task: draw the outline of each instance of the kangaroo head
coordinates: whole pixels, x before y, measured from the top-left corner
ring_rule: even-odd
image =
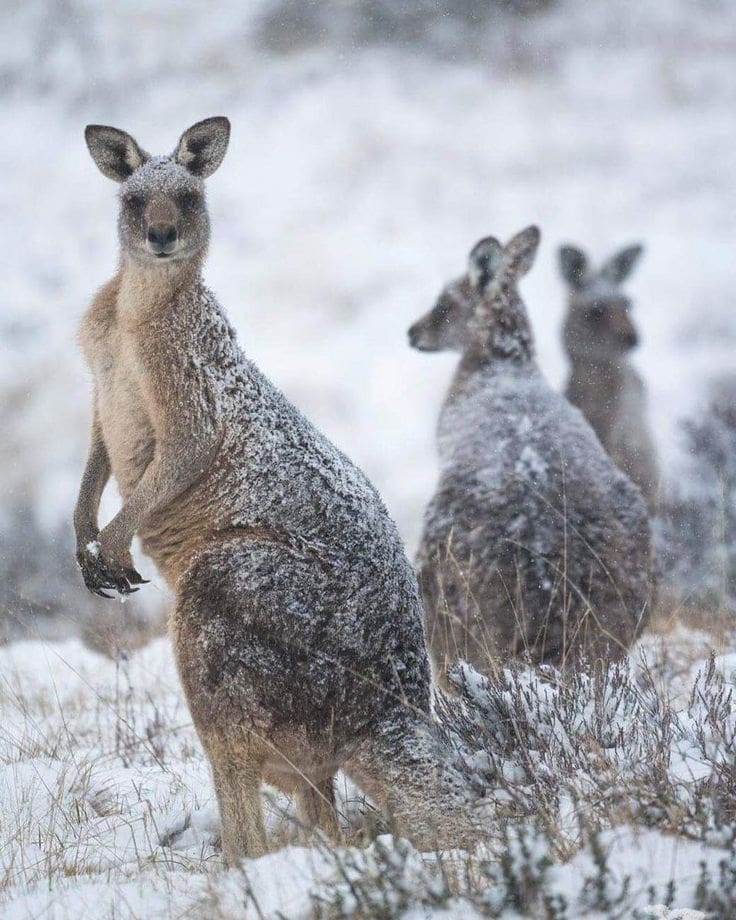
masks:
[[[88,125],[84,133],[91,156],[104,175],[120,183],[119,238],[123,252],[138,261],[147,262],[185,260],[204,254],[209,240],[209,222],[204,193],[204,180],[218,168],[224,157],[229,142],[230,124],[226,117],[213,117],[197,123],[184,132],[174,152],[167,156],[150,156],[124,131],[106,126]]]
[[[615,359],[638,345],[638,334],[630,316],[632,304],[630,298],[622,292],[621,285],[631,274],[643,251],[643,247],[638,244],[624,248],[604,263],[597,272],[591,270],[586,255],[574,246],[561,246],[559,253],[561,273],[569,288],[569,308],[565,323],[563,336],[566,349],[570,357],[597,361]]]
[[[504,246],[494,237],[483,238],[470,251],[467,272],[444,287],[433,309],[412,325],[408,332],[410,345],[418,350],[429,351],[453,350],[463,352],[471,348],[503,357],[531,356],[532,337],[524,305],[517,290],[517,281],[531,269],[538,248],[540,236],[538,227],[530,226],[515,236]]]

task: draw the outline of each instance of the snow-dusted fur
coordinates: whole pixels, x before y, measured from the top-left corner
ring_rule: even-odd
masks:
[[[639,491],[612,463],[581,413],[550,388],[535,363],[531,328],[515,283],[532,265],[540,236],[533,226],[514,237],[504,248],[493,238],[483,240],[471,251],[469,273],[446,287],[434,309],[410,329],[411,344],[423,350],[458,349],[463,355],[439,419],[440,482],[427,510],[418,563],[427,616],[430,651],[440,674],[460,656],[487,673],[496,659],[526,653],[536,662],[573,663],[580,656],[609,658],[622,655],[647,621],[650,574],[650,535],[646,510]]]
[[[614,462],[638,485],[651,510],[656,508],[659,480],[656,453],[647,418],[647,400],[645,384],[629,359],[629,353],[638,343],[638,334],[631,318],[632,301],[621,290],[622,283],[629,277],[642,253],[641,245],[632,245],[623,249],[606,261],[598,271],[592,270],[585,254],[574,246],[562,246],[559,252],[561,274],[569,287],[568,312],[564,324],[563,341],[571,366],[566,392],[567,398],[583,412]]]
[[[321,435],[243,355],[221,307],[199,277],[209,232],[202,179],[220,165],[230,130],[226,119],[209,119],[186,131],[173,156],[149,158],[127,134],[110,128],[90,127],[86,135],[92,156],[105,174],[121,181],[121,269],[99,293],[83,320],[80,337],[96,385],[92,444],[75,517],[80,565],[91,590],[128,592],[141,580],[133,568],[128,547],[135,532],[176,595],[170,629],[182,682],[197,731],[210,760],[223,824],[223,851],[228,864],[267,849],[260,799],[262,778],[297,796],[301,819],[335,832],[333,776],[341,767],[393,816],[401,829],[423,845],[467,839],[466,798],[451,763],[452,751],[430,714],[430,674],[418,587],[397,531],[376,491],[359,470]],[[110,471],[116,477],[125,503],[115,518],[98,534],[96,506]]]

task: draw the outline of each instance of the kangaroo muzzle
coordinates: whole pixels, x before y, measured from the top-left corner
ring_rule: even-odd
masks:
[[[178,237],[176,226],[170,223],[156,223],[149,225],[147,233],[147,244],[150,251],[159,257],[169,255],[174,252],[176,248]]]

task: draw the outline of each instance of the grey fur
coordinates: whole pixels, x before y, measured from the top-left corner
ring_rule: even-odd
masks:
[[[620,286],[631,274],[643,251],[642,245],[632,245],[623,249],[606,261],[598,271],[593,271],[581,250],[571,246],[562,246],[559,253],[561,274],[569,286],[568,312],[564,323],[563,342],[572,367],[565,391],[567,398],[583,412],[611,457],[641,490],[651,510],[656,509],[659,478],[656,452],[647,419],[645,383],[627,357],[638,342],[638,334],[631,318],[632,301],[620,290]]]
[[[498,659],[526,653],[536,662],[575,663],[580,656],[609,658],[623,654],[647,621],[651,557],[648,517],[638,490],[611,462],[581,413],[551,389],[535,364],[532,331],[515,283],[530,266],[540,237],[536,228],[528,228],[506,245],[497,273],[480,286],[472,265],[469,274],[445,287],[434,310],[411,328],[412,341],[426,350],[445,349],[447,340],[461,342],[462,358],[439,418],[440,483],[426,513],[424,533],[417,559],[427,616],[430,650],[439,672],[461,656],[486,673]],[[447,297],[456,305],[453,321],[464,324],[466,330],[440,335]]]
[[[75,516],[80,564],[92,589],[128,591],[137,581],[128,549],[134,532],[165,576],[177,599],[170,626],[181,679],[198,733],[211,762],[223,825],[223,847],[228,864],[267,849],[259,792],[262,778],[297,796],[301,817],[335,833],[333,774],[341,767],[393,815],[401,830],[426,847],[442,841],[466,842],[468,797],[453,764],[453,750],[432,717],[430,672],[417,582],[396,529],[375,489],[355,466],[327,441],[243,355],[222,309],[199,275],[209,229],[200,178],[174,157],[149,158],[121,187],[121,272],[99,294],[82,324],[82,343],[95,380],[95,418],[90,455]],[[179,228],[177,248],[162,261],[145,244],[152,208]],[[116,517],[98,533],[96,505],[110,470],[117,479],[125,502]],[[181,210],[182,195],[196,194],[188,214]]]

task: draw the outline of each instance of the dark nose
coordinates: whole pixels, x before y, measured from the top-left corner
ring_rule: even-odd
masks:
[[[638,345],[639,339],[638,333],[634,329],[625,335],[624,339],[625,343],[628,348],[633,348]]]
[[[420,342],[422,330],[418,325],[412,325],[408,331],[408,338],[410,346],[416,348]]]
[[[156,223],[150,225],[148,230],[147,237],[149,249],[156,255],[167,255],[175,250],[177,239],[177,229],[173,224],[165,223]]]

